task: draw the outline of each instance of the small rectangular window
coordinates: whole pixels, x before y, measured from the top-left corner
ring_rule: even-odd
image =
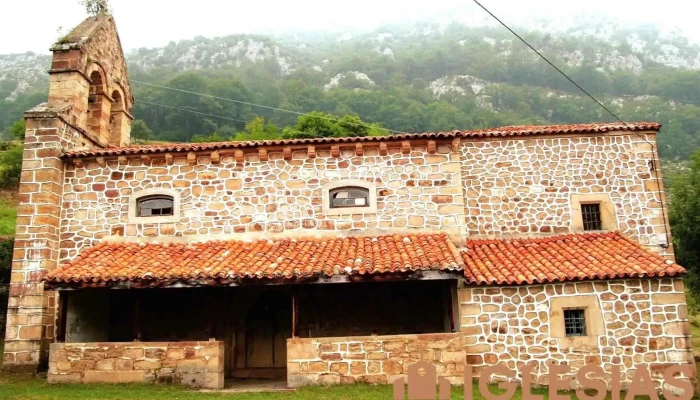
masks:
[[[368,206],[369,190],[365,188],[346,187],[335,189],[330,191],[330,208],[364,207]]]
[[[138,217],[164,216],[173,216],[173,198],[170,196],[147,196],[137,200],[138,208]]]
[[[600,208],[600,204],[581,204],[581,208],[583,225],[584,231],[602,230],[602,222]]]
[[[566,336],[586,336],[586,332],[585,309],[570,309],[568,310],[564,310],[564,318],[565,330]]]

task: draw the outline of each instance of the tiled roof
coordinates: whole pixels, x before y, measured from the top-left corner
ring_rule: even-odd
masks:
[[[416,139],[421,140],[459,138],[506,137],[545,134],[566,134],[599,133],[614,131],[655,131],[660,128],[660,124],[652,122],[623,123],[601,123],[562,125],[522,126],[511,126],[478,130],[472,130],[431,133],[400,134],[376,137],[349,137],[275,140],[204,143],[178,143],[158,145],[149,145],[125,147],[114,147],[102,149],[95,149],[67,152],[64,156],[68,158],[87,156],[102,156],[136,154],[190,151],[201,151],[223,149],[267,146],[348,143]]]
[[[50,272],[44,279],[50,282],[103,282],[145,280],[186,280],[204,278],[299,278],[323,275],[328,276],[341,274],[348,275],[429,270],[462,270],[464,265],[458,250],[445,233],[431,234],[414,234],[359,237],[317,238],[244,241],[212,241],[200,243],[151,244],[127,242],[113,243],[105,242],[82,252],[72,261]]]
[[[573,234],[542,238],[514,239],[468,240],[467,249],[461,253],[466,265],[465,276],[469,283],[485,285],[492,284],[525,284],[593,279],[606,279],[636,277],[674,276],[686,272],[682,267],[656,254],[617,232],[605,233]]]

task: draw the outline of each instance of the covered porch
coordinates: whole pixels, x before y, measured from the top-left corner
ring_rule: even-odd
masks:
[[[298,358],[299,341],[309,339],[317,351],[323,343],[337,341],[347,343],[350,338],[364,338],[360,342],[426,334],[452,334],[459,326],[457,284],[463,277],[462,262],[456,249],[444,234],[373,238],[363,243],[363,239],[334,239],[332,244],[312,240],[313,248],[302,242],[303,251],[285,250],[286,254],[275,256],[275,247],[268,249],[275,261],[267,276],[248,272],[242,276],[229,269],[216,275],[199,265],[195,274],[189,270],[183,275],[176,262],[169,266],[161,260],[154,262],[164,273],[155,272],[152,251],[172,251],[172,245],[148,249],[149,245],[118,244],[96,257],[90,253],[48,276],[47,286],[59,291],[59,318],[55,343],[50,356],[49,381],[77,379],[127,380],[132,378],[148,382],[177,382],[203,387],[222,388],[225,380],[235,383],[237,379],[285,379],[287,385],[296,386],[309,383],[309,377],[300,378],[300,372],[309,367],[309,360]],[[302,273],[278,274],[281,262],[315,263],[320,251],[325,258],[318,271],[307,270]],[[317,354],[318,359],[359,357],[354,348],[341,351],[339,346],[334,355]],[[353,254],[342,263],[328,259],[327,253],[336,253],[336,248]],[[355,377],[377,375],[376,364],[366,359],[364,373]],[[193,269],[193,262],[212,262],[212,256],[201,254],[186,263]],[[107,275],[104,271],[124,257],[129,257],[125,264]],[[243,259],[253,251],[258,258],[262,253],[254,246],[246,248]],[[352,375],[349,370],[343,374],[331,372],[329,363],[326,372],[337,377]],[[191,245],[182,245],[179,252],[192,253]],[[108,268],[90,266],[96,262],[107,264]],[[117,362],[134,355],[132,362]],[[139,368],[145,368],[146,372],[133,372]],[[224,253],[231,254],[229,243]],[[367,353],[364,357],[380,357]],[[379,378],[361,378],[368,381]]]
[[[265,285],[203,288],[172,288],[117,290],[104,288],[60,291],[60,317],[57,342],[98,348],[117,343],[130,344],[126,348],[163,348],[162,361],[155,350],[150,353],[134,352],[136,366],[141,361],[150,361],[149,367],[153,369],[145,379],[161,382],[183,381],[173,375],[172,369],[179,357],[196,359],[198,351],[185,349],[192,342],[192,348],[211,347],[207,352],[212,357],[221,357],[221,373],[228,383],[235,385],[237,379],[271,379],[286,380],[289,373],[288,366],[292,361],[293,375],[297,374],[298,353],[290,359],[289,349],[298,349],[302,339],[317,339],[327,343],[338,341],[345,343],[352,337],[364,337],[374,341],[387,337],[454,332],[457,328],[457,280],[441,275],[436,279],[392,280],[382,282],[361,282],[330,284]],[[95,369],[105,368],[117,370],[118,366],[108,362],[100,364],[101,353],[92,351]],[[81,367],[93,368],[89,361]],[[126,357],[122,351],[117,358]],[[172,350],[183,346],[183,351]],[[220,344],[221,354],[216,354]]]

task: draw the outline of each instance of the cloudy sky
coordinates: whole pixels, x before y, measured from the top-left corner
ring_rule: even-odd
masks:
[[[342,1],[314,0],[257,0],[253,1],[229,0],[203,0],[189,1],[167,0],[111,0],[111,5],[125,50],[146,47],[162,46],[173,40],[189,39],[199,35],[212,37],[238,33],[261,33],[284,30],[326,30],[373,29],[383,24],[424,18],[436,15],[449,15],[455,9],[460,9],[460,16],[476,19],[486,16],[469,1],[445,0],[417,1],[413,0],[364,0]],[[696,20],[700,7],[690,0],[581,0],[575,1],[553,0],[480,0],[505,22],[516,23],[520,20],[541,17],[560,20],[563,25],[584,15],[599,13],[609,15],[623,23],[655,23],[666,29],[679,28],[694,40],[700,41],[700,26]],[[59,37],[58,28],[63,27],[65,32],[80,22],[86,15],[78,0],[40,0],[24,1],[0,0],[0,13],[3,17],[0,26],[0,54],[19,53],[30,51],[46,53],[49,46]]]

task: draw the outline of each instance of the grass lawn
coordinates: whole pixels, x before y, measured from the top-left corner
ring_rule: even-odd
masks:
[[[16,210],[15,206],[1,200],[0,201],[0,236],[13,235],[15,231]]]
[[[185,400],[190,399],[222,399],[253,400],[257,399],[274,400],[340,399],[347,400],[392,400],[392,387],[388,385],[342,385],[330,387],[309,387],[287,392],[257,393],[204,393],[173,385],[82,385],[78,384],[62,385],[48,385],[45,378],[37,378],[27,374],[0,374],[0,399],[30,400],[47,399],[68,399],[72,400],[87,399],[117,399],[121,400],[140,399],[156,400],[161,399]],[[464,399],[462,388],[452,388],[452,399]],[[539,389],[532,392],[536,394],[543,394],[547,400],[546,390]],[[482,396],[475,390],[473,400],[483,400]],[[519,390],[512,399],[517,400],[522,398]]]
[[[8,190],[0,190],[0,236],[14,235],[15,231],[15,226],[17,199],[16,189],[12,189]]]

